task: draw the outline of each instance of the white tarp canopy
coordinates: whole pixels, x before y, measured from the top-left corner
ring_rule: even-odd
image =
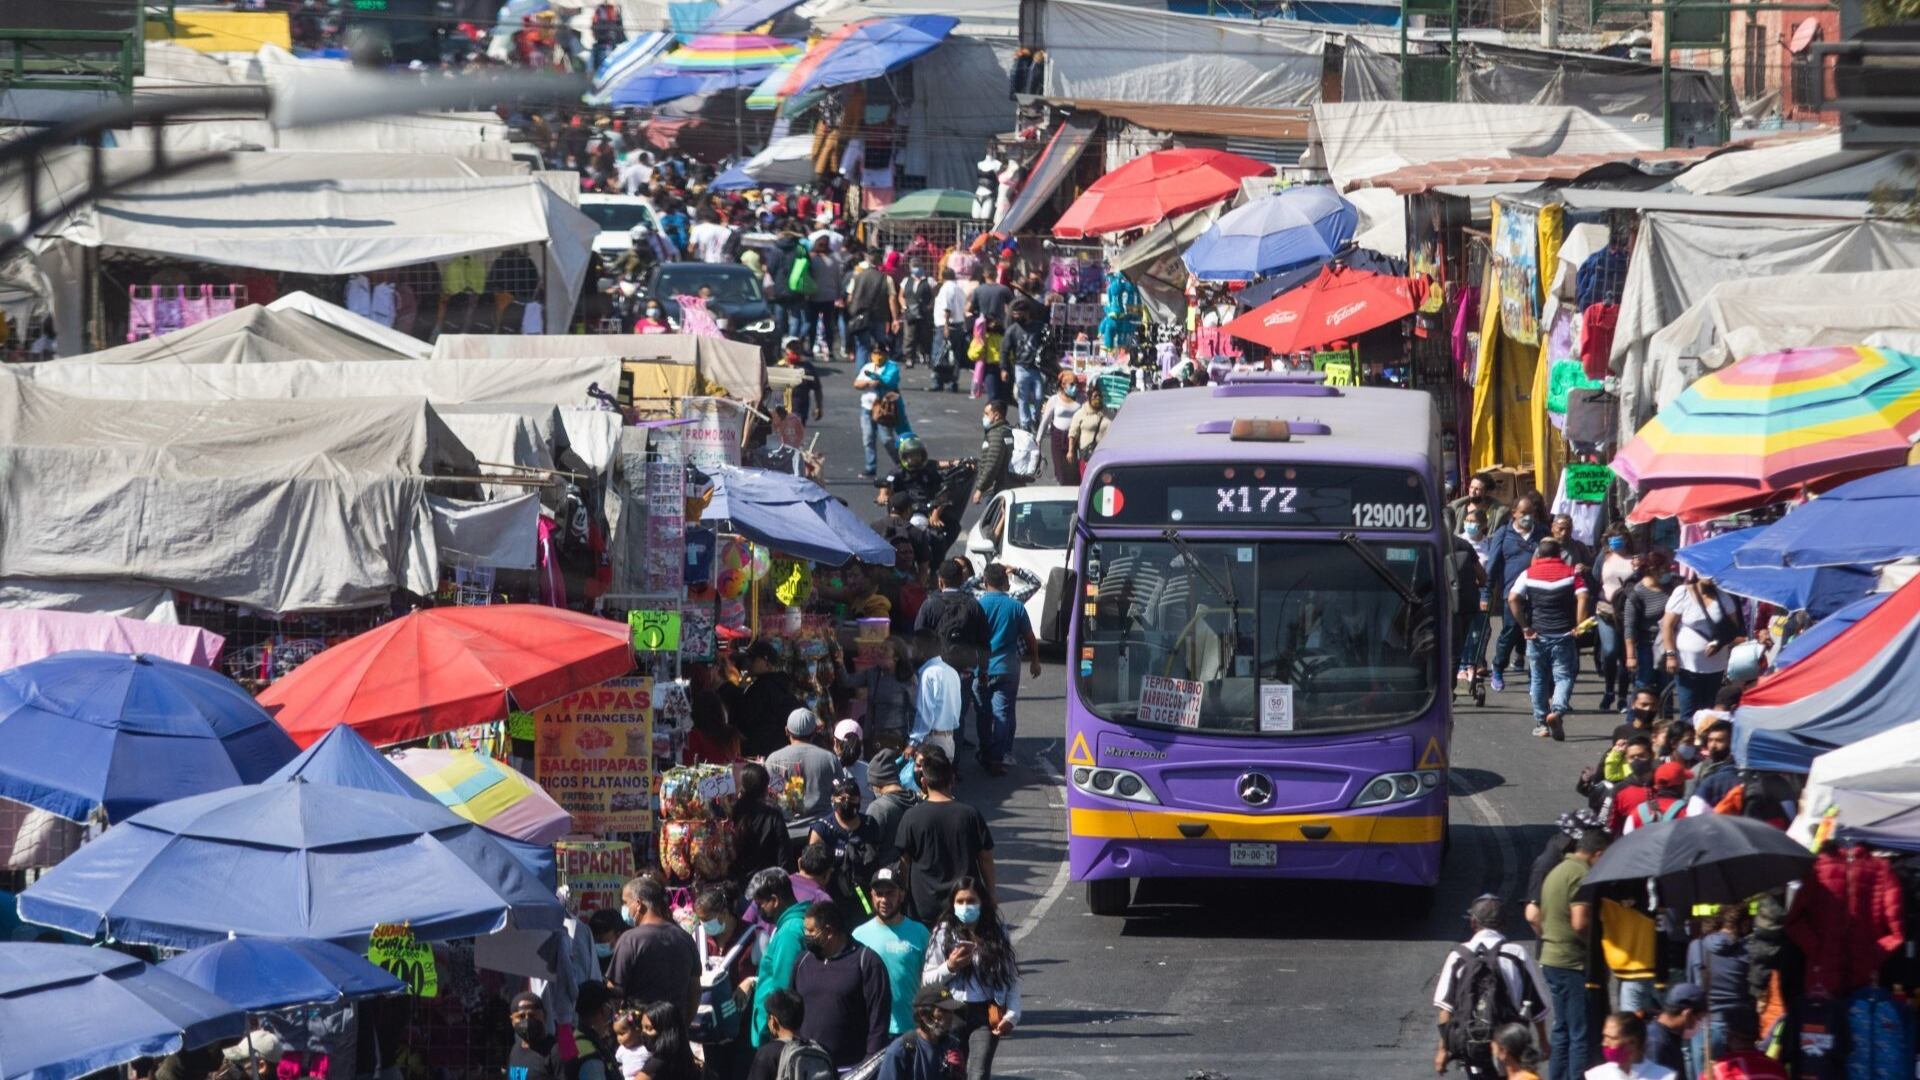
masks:
[[[1657,406],[1664,406],[1701,375],[1748,356],[1800,347],[1857,344],[1876,332],[1920,328],[1920,269],[1750,278],[1718,283],[1670,324],[1653,335],[1648,348],[1645,379]]]
[[[1311,119],[1309,159],[1328,170],[1335,187],[1354,204],[1361,218],[1354,243],[1392,255],[1405,255],[1405,198],[1387,189],[1346,190],[1355,181],[1414,165],[1465,158],[1538,157],[1569,153],[1628,153],[1661,147],[1663,135],[1658,116],[1648,121],[1611,120],[1572,106],[1457,104],[1384,101],[1315,104]]]
[[[395,359],[404,356],[385,345],[298,310],[276,310],[257,304],[238,308],[230,313],[154,337],[54,361],[55,365],[78,364],[117,366],[160,362],[175,365],[244,365],[297,360],[376,361]]]
[[[434,495],[427,496],[433,515],[436,545],[442,558],[507,569],[532,570],[537,566],[537,541],[541,507],[539,492],[524,492],[482,503]]]
[[[1714,156],[1676,176],[1662,189],[1698,195],[1759,195],[1807,198],[1867,198],[1881,183],[1912,186],[1911,167],[1916,158],[1911,152],[1843,150],[1839,133],[1833,133]]]
[[[402,357],[414,359],[424,359],[431,355],[431,345],[421,340],[303,291],[296,291],[281,296],[266,306],[272,311],[293,311],[310,316],[338,329],[373,342]],[[320,360],[327,357],[306,357]]]
[[[1044,93],[1048,98],[1268,108],[1306,106],[1320,98],[1327,28],[1301,23],[1255,22],[1180,14],[1094,0],[1052,0],[1041,6],[1046,57]]]
[[[335,401],[151,402],[122,410],[36,386],[24,379],[0,379],[0,577],[128,581],[176,589],[272,612],[344,609],[385,602],[396,588],[431,593],[438,575],[432,520],[425,501],[428,473],[436,468],[471,474],[475,464],[422,398],[344,399]]]
[[[1611,369],[1619,378],[1622,432],[1637,431],[1656,411],[1699,375],[1652,358],[1652,338],[1724,282],[1762,277],[1920,269],[1920,229],[1890,221],[1744,217],[1735,215],[1650,212],[1642,216],[1623,291],[1620,314],[1611,352]],[[1850,299],[1837,291],[1819,293],[1839,304]]]
[[[763,149],[743,164],[742,169],[747,175],[764,184],[793,186],[808,183],[813,179],[812,156],[814,136],[810,134],[790,135],[773,140]]]
[[[83,358],[41,365],[18,365],[5,370],[18,379],[78,397],[109,400],[184,401],[327,399],[378,397],[418,397],[436,404],[501,403],[571,406],[588,403],[587,387],[594,383],[617,386],[620,370],[617,358],[579,358],[458,361],[428,360],[325,361],[295,360],[264,364],[94,364]]]
[[[765,368],[758,346],[725,338],[679,334],[627,335],[506,335],[442,334],[434,341],[434,359],[548,359],[566,357],[660,362],[694,367],[699,375],[723,388],[730,396],[756,403],[765,389]],[[618,390],[617,371],[613,381],[599,384],[610,394]]]
[[[36,256],[53,284],[61,343],[82,341],[80,261],[68,252],[88,247],[273,271],[340,276],[445,260],[460,255],[520,247],[541,264],[547,325],[569,324],[599,227],[543,176],[523,173],[476,174],[482,168],[504,165],[440,155],[256,152],[233,155],[211,175],[134,185],[76,211],[44,231],[35,243]],[[46,171],[58,182],[75,183],[68,161]]]
[[[1799,813],[1787,832],[1802,843],[1810,843],[1817,827],[1830,810],[1837,810],[1839,825],[1871,842],[1907,849],[1920,848],[1920,719],[1817,756],[1813,761],[1806,786],[1799,801]]]

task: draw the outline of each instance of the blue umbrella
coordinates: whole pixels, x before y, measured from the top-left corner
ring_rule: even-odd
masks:
[[[1247,280],[1293,268],[1320,263],[1340,252],[1351,240],[1357,225],[1357,212],[1352,204],[1328,186],[1298,186],[1246,204],[1223,215],[1192,244],[1183,257],[1193,275],[1208,280]]]
[[[1734,558],[1739,566],[1800,567],[1883,563],[1920,554],[1920,530],[1913,527],[1914,514],[1920,513],[1920,466],[1908,466],[1881,472],[1841,485],[1793,510],[1754,537]]]
[[[1893,593],[1876,593],[1867,596],[1823,617],[1816,623],[1783,645],[1772,662],[1775,669],[1785,668],[1809,655],[1884,603]]]
[[[411,798],[297,780],[214,792],[153,807],[115,826],[32,884],[17,900],[21,918],[38,924],[140,944],[188,948],[241,936],[312,938],[363,949],[375,925],[408,921],[418,939],[432,941],[487,934],[506,928],[553,930],[563,925],[562,906],[485,830],[442,807]]]
[[[159,968],[250,1012],[257,1012],[305,1004],[336,1002],[343,999],[400,993],[407,987],[401,980],[357,954],[327,942],[295,939],[237,938],[197,948],[162,963]]]
[[[143,1057],[156,1057],[244,1035],[246,1026],[244,1011],[188,982],[130,956],[112,950],[73,945],[24,943],[0,945],[0,1080],[67,1080]]]
[[[249,695],[226,677],[206,669],[153,657],[71,650],[0,673],[0,796],[83,822],[99,807],[114,822],[168,800],[260,781],[298,752],[292,740]]]
[[[695,94],[707,94],[757,85],[773,68],[766,67],[705,71],[685,71],[663,65],[657,65],[650,69],[625,79],[607,93],[608,104],[617,107],[647,107]]]
[[[1715,580],[1723,590],[1734,595],[1762,600],[1789,610],[1804,610],[1816,617],[1824,617],[1870,594],[1876,586],[1877,576],[1867,568],[1847,566],[1798,569],[1742,568],[1735,565],[1735,554],[1764,530],[1758,526],[1724,533],[1680,549],[1675,556],[1694,571]]]
[[[299,779],[312,783],[359,789],[419,800],[437,807],[443,805],[350,726],[341,723],[264,781],[271,784]],[[549,889],[557,887],[557,868],[552,845],[535,844],[494,833],[494,839],[509,851],[529,873]]]
[[[739,534],[776,551],[827,565],[840,566],[854,559],[872,564],[891,566],[896,558],[892,546],[817,483],[803,478],[763,469],[723,467],[713,472],[713,493],[702,520],[727,520]]]
[[[811,91],[877,78],[939,46],[959,23],[957,17],[928,14],[868,20],[843,26],[811,47],[805,59],[795,68],[795,77],[780,89],[783,96],[794,96]]]

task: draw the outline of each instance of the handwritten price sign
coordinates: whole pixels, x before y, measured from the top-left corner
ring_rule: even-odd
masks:
[[[1575,463],[1567,466],[1565,476],[1566,492],[1570,501],[1586,503],[1603,503],[1614,478],[1613,472],[1608,465],[1596,463]]]
[[[409,994],[419,997],[435,997],[438,993],[438,976],[431,945],[416,939],[409,925],[382,923],[373,928],[367,954],[369,961],[394,975],[405,983]]]
[[[669,652],[678,651],[681,643],[682,615],[679,610],[667,611],[631,610],[628,615],[633,647],[638,652]]]

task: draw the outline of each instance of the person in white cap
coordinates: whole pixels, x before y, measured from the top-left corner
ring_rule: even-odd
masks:
[[[796,777],[804,784],[800,811],[789,822],[790,831],[804,837],[813,822],[830,812],[832,785],[846,774],[836,755],[814,743],[821,726],[820,718],[811,710],[803,707],[791,710],[786,723],[788,745],[768,755],[765,763],[776,787]]]
[[[262,1030],[256,1030],[237,1043],[225,1049],[223,1054],[226,1064],[222,1072],[226,1077],[269,1078],[276,1076],[278,1063],[284,1055],[282,1043],[275,1034]]]
[[[867,764],[863,758],[864,742],[864,732],[861,724],[851,719],[845,719],[838,722],[833,729],[834,751],[846,775],[856,782],[864,802],[872,798],[873,793],[868,785]]]

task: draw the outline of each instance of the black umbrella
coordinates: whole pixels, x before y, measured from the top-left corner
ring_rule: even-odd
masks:
[[[1781,831],[1757,820],[1720,813],[1653,823],[1640,828],[1610,846],[1586,875],[1582,895],[1643,896],[1646,880],[1654,880],[1662,907],[1687,908],[1699,903],[1735,903],[1802,877],[1812,865],[1814,854]]]

